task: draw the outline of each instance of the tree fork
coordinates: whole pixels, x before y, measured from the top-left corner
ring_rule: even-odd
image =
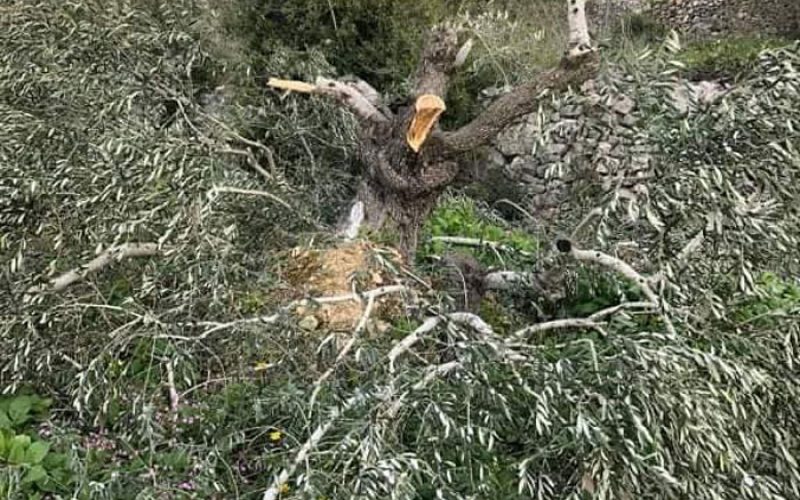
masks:
[[[459,48],[457,31],[451,26],[435,26],[426,42],[414,77],[413,91],[406,105],[393,113],[381,101],[379,93],[365,81],[343,82],[319,78],[315,84],[272,79],[267,83],[274,88],[328,96],[350,109],[358,117],[359,129],[358,155],[364,169],[363,177],[348,218],[342,225],[341,233],[353,238],[362,224],[376,231],[387,228],[396,230],[399,240],[399,249],[410,261],[418,245],[419,231],[442,193],[458,177],[461,155],[484,145],[518,119],[534,111],[542,95],[550,91],[558,91],[579,85],[597,72],[599,58],[590,41],[585,15],[585,0],[567,0],[570,38],[566,53],[557,67],[542,73],[532,81],[522,85],[497,100],[471,122],[456,130],[445,132],[438,127],[439,118],[446,108],[446,96],[450,78],[455,70],[465,62],[471,45],[471,40]]]

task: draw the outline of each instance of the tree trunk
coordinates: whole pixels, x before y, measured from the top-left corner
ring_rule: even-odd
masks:
[[[466,60],[471,42],[467,41],[459,51],[457,33],[453,28],[439,27],[433,30],[423,50],[413,83],[413,91],[406,106],[394,113],[382,104],[380,94],[364,81],[344,82],[319,78],[315,84],[272,79],[268,84],[279,89],[325,95],[333,98],[349,108],[359,119],[359,156],[364,168],[364,176],[348,217],[340,229],[344,236],[354,238],[362,224],[374,230],[396,231],[400,251],[411,260],[418,244],[420,230],[442,192],[458,177],[460,157],[466,153],[488,143],[499,133],[518,119],[534,111],[545,91],[557,91],[581,84],[596,73],[599,59],[590,42],[584,12],[585,0],[566,0],[570,34],[568,49],[559,67],[541,73],[536,79],[517,88],[496,101],[471,122],[457,130],[446,132],[437,129],[438,119],[445,107],[444,103],[451,74]]]
[[[358,153],[364,169],[364,177],[357,192],[356,203],[363,203],[363,223],[372,230],[386,230],[396,232],[399,249],[407,258],[412,258],[418,243],[420,230],[441,194],[455,178],[459,169],[458,162],[447,157],[441,143],[437,146],[434,140],[418,153],[411,150],[406,141],[406,132],[413,115],[409,108],[399,111],[396,119],[362,128]]]

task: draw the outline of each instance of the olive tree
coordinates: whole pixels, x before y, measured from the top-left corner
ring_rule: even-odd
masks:
[[[471,40],[459,47],[458,32],[453,26],[441,25],[432,30],[424,46],[413,80],[411,93],[404,104],[394,112],[382,102],[380,93],[365,81],[346,82],[319,78],[314,84],[273,79],[269,83],[272,87],[328,96],[351,110],[358,120],[359,128],[358,154],[363,166],[363,177],[342,232],[353,235],[362,224],[373,230],[391,228],[397,231],[401,251],[408,256],[414,255],[420,229],[442,192],[456,180],[463,163],[459,160],[467,153],[486,144],[509,125],[536,109],[539,99],[544,92],[561,90],[580,84],[595,74],[598,66],[598,53],[592,46],[587,26],[584,0],[568,0],[566,13],[569,24],[568,49],[557,67],[546,71],[498,99],[472,121],[455,130],[442,130],[438,125],[439,118],[446,109],[447,91],[453,73],[463,64],[469,53]]]

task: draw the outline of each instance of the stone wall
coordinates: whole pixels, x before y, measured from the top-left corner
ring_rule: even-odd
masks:
[[[628,13],[645,12],[666,26],[699,37],[726,35],[737,33],[758,34],[797,34],[800,30],[800,0],[595,0],[589,4],[589,12],[595,26],[606,26]]]
[[[702,36],[710,36],[737,33],[778,34],[793,34],[800,31],[800,1],[796,0],[652,0],[649,10],[654,17],[670,27],[692,34]]]
[[[556,108],[543,109],[526,117],[524,121],[508,129],[495,140],[490,156],[491,163],[496,167],[502,168],[506,177],[525,186],[528,196],[525,204],[541,221],[552,220],[563,207],[567,206],[576,189],[582,189],[586,186],[604,191],[621,186],[634,189],[650,176],[651,150],[648,139],[637,125],[639,118],[636,103],[629,97],[603,84],[588,82],[579,95],[572,96]]]
[[[636,80],[620,68],[608,67],[597,81],[589,81],[576,93],[554,102],[544,102],[540,110],[525,117],[523,121],[500,134],[494,141],[488,157],[488,165],[482,165],[481,170],[521,187],[525,198],[519,201],[543,224],[550,225],[577,208],[576,199],[597,199],[605,193],[622,190],[633,194],[646,191],[648,182],[653,176],[657,152],[645,121],[654,111],[643,108],[632,96],[640,95],[649,83]],[[664,98],[672,101],[672,109],[681,114],[694,113],[732,90],[717,82],[691,82],[678,80],[672,83],[670,89],[661,84]],[[482,180],[506,186],[499,178]]]

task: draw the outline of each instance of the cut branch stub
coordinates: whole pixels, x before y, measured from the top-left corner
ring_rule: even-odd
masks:
[[[416,100],[415,109],[415,113],[407,132],[407,141],[412,150],[418,152],[428,137],[431,131],[446,108],[444,101],[439,96],[433,95],[423,95]]]

